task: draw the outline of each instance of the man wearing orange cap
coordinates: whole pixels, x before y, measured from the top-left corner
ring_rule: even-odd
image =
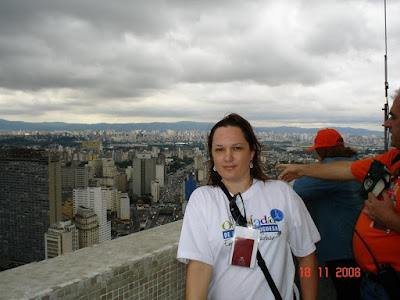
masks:
[[[354,227],[362,209],[364,200],[360,196],[361,183],[356,180],[346,181],[332,181],[309,177],[303,177],[295,181],[293,188],[305,202],[321,236],[321,240],[316,244],[318,261],[324,263],[324,268],[321,268],[320,276],[327,277],[327,272],[335,285],[336,293],[336,298],[342,300],[355,300],[360,299],[360,268],[354,258],[352,243]],[[319,130],[314,141],[314,146],[307,149],[307,151],[315,150],[318,161],[322,164],[338,161],[348,161],[353,162],[357,160],[356,151],[349,147],[345,147],[342,136],[334,129],[328,129]],[[351,276],[341,277],[341,271],[346,270],[358,271],[358,276]]]
[[[391,146],[395,148],[377,157],[353,162],[336,162],[324,164],[294,165],[277,165],[277,169],[284,168],[280,178],[288,182],[294,179],[304,176],[315,177],[330,180],[348,180],[359,179],[367,188],[373,181],[371,177],[372,173],[371,169],[372,165],[383,164],[390,170],[390,181],[385,186],[383,193],[377,197],[372,192],[368,193],[368,198],[365,202],[365,206],[356,225],[356,233],[353,238],[353,249],[357,262],[365,272],[361,285],[361,295],[363,299],[400,299],[400,174],[400,88],[396,93],[390,113],[390,117],[383,125],[391,132]]]

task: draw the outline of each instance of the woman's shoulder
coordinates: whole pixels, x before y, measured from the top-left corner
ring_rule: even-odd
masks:
[[[219,187],[208,185],[204,185],[206,186],[201,186],[197,188],[192,192],[191,197],[203,197],[206,195],[215,195],[217,192],[219,188]]]
[[[279,192],[277,191],[286,192],[292,190],[292,189],[287,182],[281,180],[273,179],[269,179],[264,181],[262,180],[257,180],[254,184],[256,187],[264,192],[265,191],[271,192],[274,191]]]
[[[256,180],[255,184],[262,188],[269,188],[273,187],[286,189],[291,187],[285,182],[281,180],[273,179],[268,179],[266,180]]]

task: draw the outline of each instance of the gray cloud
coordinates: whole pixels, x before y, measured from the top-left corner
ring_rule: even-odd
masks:
[[[125,121],[188,119],[202,121],[205,115],[210,122],[219,119],[228,111],[238,111],[258,122],[275,120],[284,123],[364,123],[368,126],[379,128],[381,123],[383,99],[383,4],[378,1],[311,1],[298,0],[287,3],[256,0],[248,1],[185,1],[181,0],[129,1],[93,1],[16,0],[1,2],[0,25],[0,118],[12,120],[83,122]],[[399,85],[400,73],[395,67],[400,61],[396,51],[400,44],[399,3],[388,3],[389,49],[389,79],[394,88]]]

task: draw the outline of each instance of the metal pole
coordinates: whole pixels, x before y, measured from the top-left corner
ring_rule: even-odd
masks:
[[[389,116],[388,91],[389,87],[388,81],[387,62],[387,35],[386,14],[386,0],[384,0],[384,21],[385,41],[385,53],[384,57],[385,77],[385,101],[384,108],[381,110],[384,110],[384,121],[385,123]],[[385,152],[388,151],[389,145],[388,147],[389,141],[388,143],[389,137],[388,139],[389,135],[388,129],[384,127],[384,148]]]

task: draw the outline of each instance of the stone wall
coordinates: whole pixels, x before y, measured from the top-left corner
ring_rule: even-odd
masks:
[[[40,300],[61,299],[81,300],[98,299],[133,299],[137,300],[152,299],[160,299],[167,300],[184,299],[184,293],[186,266],[175,259],[182,221],[178,221],[166,225],[136,233],[101,244],[86,248],[51,259],[11,269],[0,273],[0,299],[36,299]]]
[[[179,300],[184,298],[186,266],[176,260],[176,254],[182,222],[178,221],[169,224],[136,233],[101,244],[86,248],[51,259],[0,272],[0,300],[25,299],[47,300],[58,299],[82,300],[99,299],[104,300],[108,299],[163,300]],[[330,279],[320,278],[319,299],[327,300],[335,299],[335,292]]]

